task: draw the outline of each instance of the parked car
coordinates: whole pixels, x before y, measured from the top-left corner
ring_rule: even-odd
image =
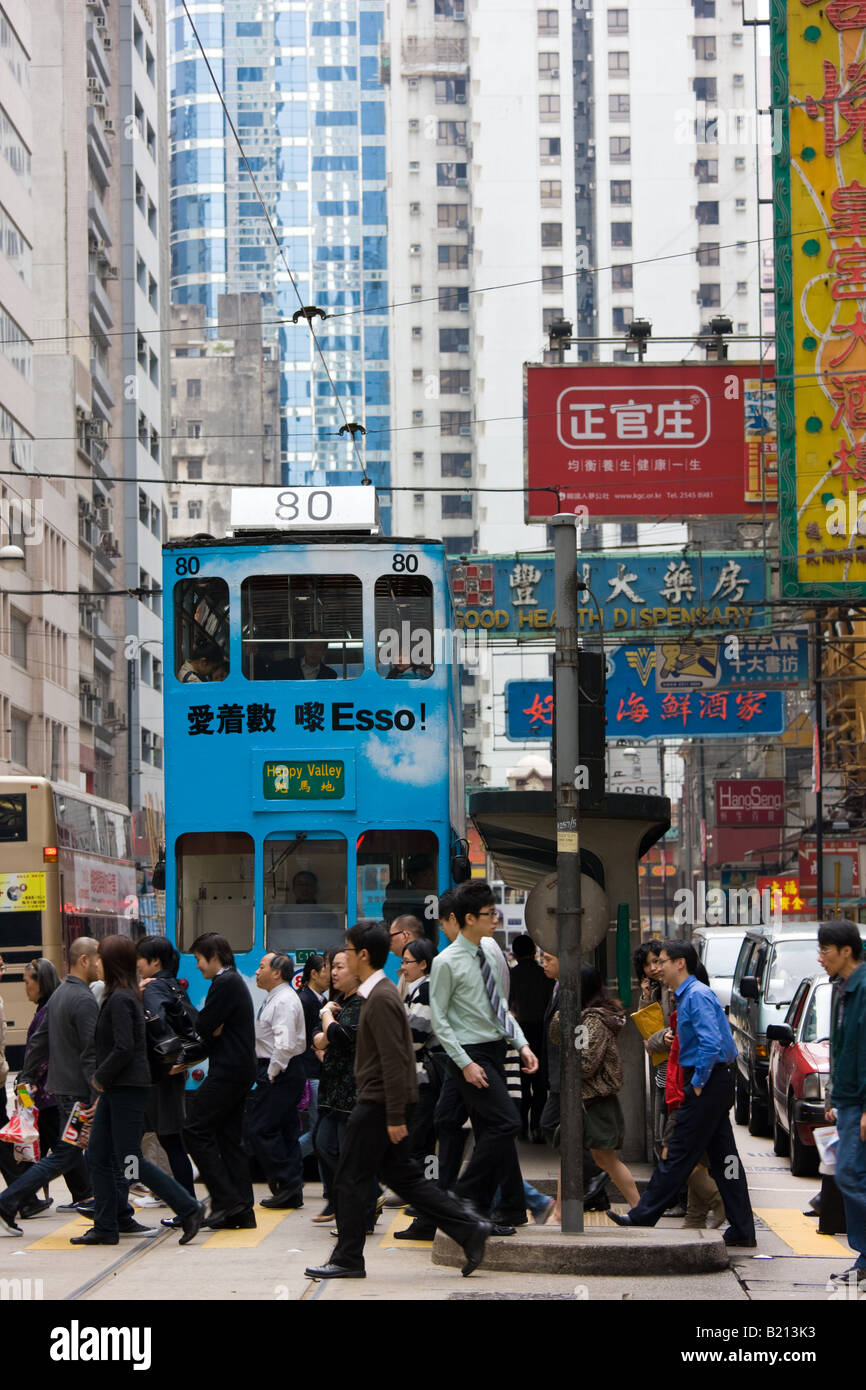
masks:
[[[773,1132],[773,1147],[776,1155],[789,1157],[791,1172],[796,1176],[808,1176],[817,1172],[819,1159],[813,1133],[815,1126],[824,1124],[824,1092],[829,1076],[829,1041],[832,985],[824,972],[803,980],[796,991],[783,1023],[767,1025],[767,1036],[770,1046],[768,1091]]]
[[[730,1002],[732,982],[741,944],[746,930],[744,926],[702,926],[694,929],[692,941],[707,972],[710,986],[727,1012]]]

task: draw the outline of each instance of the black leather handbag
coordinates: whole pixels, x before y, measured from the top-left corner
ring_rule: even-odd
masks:
[[[170,1066],[177,1064],[192,1065],[204,1059],[207,1054],[206,1048],[197,1030],[197,1012],[179,985],[172,980],[171,985],[172,998],[155,1014],[145,1007],[145,1021],[148,1046],[152,1059],[159,1063]]]

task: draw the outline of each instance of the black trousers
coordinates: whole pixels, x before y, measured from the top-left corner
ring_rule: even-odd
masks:
[[[268,1080],[268,1059],[259,1059],[257,1083],[249,1099],[247,1110],[247,1137],[273,1191],[287,1191],[300,1194],[303,1188],[303,1164],[299,1146],[300,1122],[297,1107],[303,1093],[306,1078],[302,1055],[291,1059],[284,1071],[272,1082]]]
[[[539,1060],[539,1066],[537,1072],[527,1075],[521,1071],[521,1102],[520,1107],[522,1130],[530,1129],[533,1133],[541,1130],[541,1118],[548,1091],[548,1075],[545,1054],[543,1021],[523,1023],[521,1026],[531,1050]]]
[[[659,1162],[637,1206],[629,1212],[629,1222],[634,1225],[653,1226],[681,1191],[695,1165],[705,1151],[709,1159],[709,1170],[721,1193],[730,1227],[738,1234],[750,1238],[754,1237],[754,1222],[744,1169],[738,1154],[728,1112],[733,1102],[733,1079],[730,1067],[720,1064],[713,1069],[699,1097],[695,1095],[690,1085],[686,1085],[684,1101],[677,1113],[677,1120],[666,1158]]]
[[[469,1115],[457,1085],[458,1069],[449,1059],[444,1066],[441,1088],[434,1112],[434,1123],[437,1131],[439,1186],[446,1191],[452,1190],[456,1184],[463,1158],[466,1141],[465,1121]]]
[[[346,1268],[363,1269],[370,1186],[377,1176],[425,1218],[463,1245],[474,1234],[476,1223],[459,1202],[426,1179],[420,1165],[410,1158],[408,1137],[393,1144],[388,1135],[385,1106],[359,1100],[350,1115],[343,1139],[339,1164],[334,1183],[335,1205],[339,1237],[330,1261]]]
[[[147,1094],[147,1087],[118,1087],[99,1096],[88,1146],[88,1155],[94,1190],[94,1229],[102,1234],[116,1233],[129,1214],[127,1197],[129,1180],[141,1181],[179,1215],[190,1216],[197,1208],[197,1202],[190,1193],[160,1168],[144,1159],[140,1151]]]
[[[213,1211],[222,1213],[253,1207],[254,1197],[248,1164],[242,1143],[244,1109],[249,1090],[249,1084],[214,1078],[208,1075],[199,1089],[190,1096],[187,1107],[187,1119],[183,1134],[184,1144],[211,1196]]]
[[[64,1175],[74,1202],[88,1199],[92,1192],[91,1180],[83,1151],[78,1147],[59,1140],[54,1147],[35,1164],[23,1164],[25,1171],[12,1182],[2,1194],[3,1207],[11,1213],[18,1210],[45,1185],[60,1175]],[[58,1095],[58,1136],[65,1128],[77,1098],[73,1096]],[[82,1103],[88,1105],[89,1097],[82,1097]]]
[[[486,1087],[476,1087],[468,1083],[455,1066],[457,1090],[470,1116],[475,1136],[475,1146],[472,1156],[455,1188],[457,1196],[470,1200],[483,1213],[489,1212],[497,1188],[501,1188],[500,1205],[510,1213],[526,1210],[515,1142],[520,1126],[519,1111],[508,1091],[504,1065],[508,1049],[505,1042],[468,1045],[465,1050],[472,1060],[483,1067],[488,1083]]]

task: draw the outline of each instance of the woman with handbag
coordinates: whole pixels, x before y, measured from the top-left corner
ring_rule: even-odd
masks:
[[[149,1047],[149,1057],[153,1082],[148,1098],[145,1116],[145,1132],[154,1133],[167,1156],[173,1177],[194,1197],[195,1193],[192,1166],[182,1141],[182,1133],[185,1121],[185,1075],[171,1075],[168,1063],[177,1057],[164,1060]],[[183,992],[176,978],[180,957],[172,944],[165,936],[144,937],[137,944],[137,965],[141,993],[146,1015],[166,1021],[166,1016]],[[166,1217],[162,1224],[176,1227],[181,1224],[177,1217]]]
[[[25,1060],[27,1044],[42,1022],[49,999],[60,984],[59,975],[51,962],[42,957],[27,964],[23,972],[25,992],[29,1002],[35,1004],[36,1012],[28,1027],[25,1042]],[[47,1058],[40,1069],[33,1100],[38,1113],[37,1123],[41,1154],[46,1155],[59,1141],[59,1115],[56,1097],[46,1089],[48,1063]],[[40,1200],[35,1193],[18,1212],[24,1218],[39,1215],[53,1204],[46,1187]],[[89,1194],[85,1192],[82,1197],[86,1200]]]
[[[97,1096],[96,1104],[82,1115],[93,1119],[88,1148],[88,1161],[94,1189],[94,1228],[69,1241],[74,1245],[115,1245],[119,1238],[119,1213],[126,1208],[127,1179],[133,1174],[179,1214],[183,1231],[179,1244],[188,1244],[200,1230],[206,1211],[185,1188],[143,1157],[140,1150],[144,1116],[151,1080],[145,1036],[145,1022],[136,971],[136,946],[129,938],[116,935],[102,939],[98,951],[103,965],[105,988],[95,1030],[96,1069],[90,1083]]]

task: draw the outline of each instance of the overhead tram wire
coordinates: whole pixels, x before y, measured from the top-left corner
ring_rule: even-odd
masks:
[[[363,427],[349,420],[312,322],[313,315],[307,312],[295,278],[258,185],[257,181],[216,77],[189,12],[187,0],[182,0],[183,9],[221,105],[225,119],[230,129],[265,217],[267,225],[297,298],[301,314],[305,319],[315,347],[331,388],[334,399],[345,423],[339,433],[348,433],[351,439],[351,445],[365,484],[371,485],[372,481],[368,476],[365,463],[358,449],[356,433],[366,433]]]

